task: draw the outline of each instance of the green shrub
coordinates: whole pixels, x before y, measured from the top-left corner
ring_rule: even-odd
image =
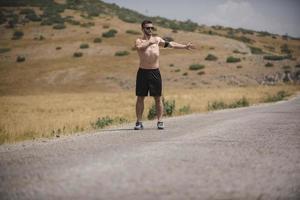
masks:
[[[209,54],[208,54],[206,58],[205,59],[205,60],[212,61],[216,61],[218,59],[215,55]]]
[[[41,21],[41,17],[37,16],[34,10],[27,8],[23,9],[21,9],[20,14],[25,15],[25,18],[29,19],[31,21]]]
[[[86,22],[88,23],[84,23],[80,24],[80,26],[85,28],[89,28],[96,25],[95,24],[94,22]]]
[[[28,19],[31,21],[35,22],[42,21],[42,18],[38,16],[34,13],[29,13],[31,14],[27,14],[26,17]]]
[[[257,36],[261,37],[270,36],[272,35],[268,32],[264,31],[259,31],[261,32],[258,32]]]
[[[89,45],[85,43],[80,45],[80,49],[84,49],[89,48]]]
[[[243,42],[248,43],[253,43],[253,40],[244,36],[240,36],[242,37],[237,37],[236,39]]]
[[[187,114],[191,113],[191,109],[189,105],[188,106],[184,106],[179,109],[178,112],[181,114]]]
[[[112,124],[114,120],[111,118],[107,116],[107,117],[98,118],[96,121],[97,122],[92,122],[91,124],[92,128],[96,129],[100,129],[106,127],[104,126],[108,126]]]
[[[284,98],[290,96],[290,94],[283,90],[280,91],[276,93],[278,94],[272,96],[268,95],[268,96],[265,100],[264,102],[274,102],[283,100]]]
[[[263,54],[264,52],[263,53],[262,49],[256,47],[250,46],[249,47],[250,49],[252,54]]]
[[[94,41],[94,43],[101,43],[102,41],[102,39],[100,38],[95,38]]]
[[[137,35],[141,35],[141,32],[139,31],[131,30],[127,30],[126,33],[128,34]]]
[[[169,101],[164,101],[163,99],[164,109],[164,115],[167,116],[172,116],[175,111],[175,100]]]
[[[203,69],[206,67],[204,65],[198,64],[193,64],[189,66],[189,69],[192,70],[198,70]]]
[[[240,65],[239,65],[235,68],[240,69],[243,67]]]
[[[72,19],[67,19],[64,21],[72,25],[80,25],[80,22]]]
[[[228,108],[232,108],[245,107],[249,106],[249,102],[244,96],[243,98],[236,101],[228,105]]]
[[[24,62],[26,60],[25,56],[17,56],[17,57],[16,61],[19,62]]]
[[[186,76],[189,74],[186,72],[181,75]]]
[[[201,71],[196,74],[200,75],[204,75],[205,73],[205,71]]]
[[[57,24],[53,26],[53,29],[62,30],[60,29],[64,29],[67,27],[63,24]]]
[[[170,67],[174,67],[174,64],[169,64]]]
[[[125,56],[131,54],[127,51],[117,51],[115,54],[115,56]]]
[[[24,34],[22,31],[15,31],[13,35],[12,40],[18,40],[22,38]]]
[[[234,63],[242,61],[240,60],[242,59],[238,58],[230,56],[230,57],[227,58],[226,62],[229,63]]]
[[[74,55],[72,56],[77,58],[78,57],[82,57],[83,55],[83,53],[81,52],[76,52],[73,54]]]
[[[5,53],[10,51],[12,49],[8,48],[0,48],[0,53]]]
[[[116,33],[117,35],[117,30],[113,29],[111,29],[108,31],[103,33],[102,36],[106,38],[115,37]]]
[[[237,100],[234,102],[230,104],[226,104],[222,101],[213,101],[212,103],[208,102],[208,109],[209,111],[216,110],[224,109],[228,108],[232,108],[245,107],[249,106],[249,101],[244,97],[241,99]]]
[[[180,72],[181,70],[182,69],[177,69],[173,72]]]
[[[213,101],[212,103],[208,102],[208,110],[210,111],[214,110],[218,110],[227,108],[226,104],[222,101]]]
[[[290,59],[292,57],[290,55],[284,56],[271,55],[267,55],[263,57],[265,60],[269,60],[278,61],[286,59]]]
[[[274,66],[273,63],[271,63],[269,62],[265,64],[265,67],[273,67]]]
[[[163,98],[164,111],[163,115],[166,116],[172,116],[175,111],[175,100],[169,101],[165,101]],[[152,105],[149,110],[147,118],[150,120],[154,119],[156,116],[156,108],[155,104],[152,104]]]

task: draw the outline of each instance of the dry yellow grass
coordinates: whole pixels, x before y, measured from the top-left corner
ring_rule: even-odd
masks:
[[[10,40],[15,30],[0,26],[0,47],[12,49],[0,55],[0,144],[41,137],[52,137],[58,134],[70,134],[76,132],[93,130],[91,124],[99,118],[107,116],[112,118],[119,117],[123,118],[130,122],[135,122],[135,99],[134,92],[136,72],[139,64],[137,53],[131,49],[137,36],[126,33],[127,30],[140,31],[140,24],[125,23],[116,17],[102,16],[90,20],[81,17],[81,12],[67,9],[61,16],[72,16],[81,23],[93,22],[96,26],[85,28],[68,24],[66,29],[60,30],[55,30],[50,26],[40,26],[40,23],[32,22],[17,28],[24,32],[23,38],[19,40]],[[170,29],[159,27],[157,33],[161,37],[168,36],[173,38],[180,43],[193,42],[197,49],[192,51],[167,49],[161,49],[160,61],[164,87],[164,95],[167,100],[175,100],[177,111],[184,106],[190,106],[192,112],[206,112],[208,103],[216,100],[231,103],[243,97],[247,98],[251,104],[262,102],[269,95],[273,95],[282,90],[292,94],[299,90],[299,86],[287,85],[278,85],[273,87],[259,86],[260,82],[265,75],[284,72],[283,66],[289,65],[292,73],[299,70],[295,67],[300,61],[299,40],[283,40],[279,35],[276,39],[269,37],[259,37],[255,34],[246,36],[256,41],[254,45],[263,49],[274,48],[275,54],[280,54],[280,46],[287,43],[292,50],[294,59],[272,62],[275,67],[265,68],[267,61],[263,59],[261,55],[252,55],[247,44],[235,40],[214,35],[201,34],[198,30],[194,32],[179,31],[175,33]],[[102,38],[101,44],[92,41],[110,29],[116,29],[118,32],[115,38]],[[201,64],[206,65],[200,76],[197,71],[188,70],[190,64]],[[226,58],[233,55],[240,58],[242,62],[236,64],[226,63]],[[114,57],[115,51],[124,50],[130,51],[130,55],[122,57]],[[144,116],[146,116],[153,100],[147,97]],[[219,57],[217,61],[206,61],[205,57],[209,54],[213,54]],[[27,58],[25,62],[17,63],[15,58],[19,55],[23,55]],[[78,51],[82,52],[84,57],[74,58],[73,53]],[[82,43],[90,44],[88,49],[79,49]],[[249,53],[245,55],[233,53],[236,50]],[[46,39],[40,41],[33,38],[41,36]],[[212,30],[226,35],[227,31]],[[37,13],[42,14],[41,10],[36,8]],[[66,0],[57,0],[59,4]],[[212,29],[206,26],[205,31]]]
[[[134,122],[135,118],[135,97],[133,92],[127,92],[123,91],[118,93],[106,93],[102,92],[96,93],[49,94],[28,96],[4,96],[0,97],[0,143],[10,143],[22,140],[43,137],[52,137],[58,134],[71,134],[76,132],[89,131],[93,130],[91,123],[96,121],[99,117],[101,118],[107,116],[114,118],[119,117],[124,118],[129,122]],[[207,111],[208,102],[219,100],[229,103],[233,102],[243,97],[247,98],[252,105],[264,101],[268,95],[275,95],[278,91],[283,90],[293,95],[300,90],[300,86],[290,85],[282,85],[280,86],[239,87],[196,89],[182,89],[166,88],[164,91],[164,96],[166,100],[175,100],[177,110],[184,106],[190,106],[191,112],[195,113]],[[145,100],[145,107],[144,118],[146,118],[149,108],[154,101],[150,97]]]

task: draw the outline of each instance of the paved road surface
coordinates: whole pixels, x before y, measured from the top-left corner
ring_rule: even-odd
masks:
[[[300,199],[300,97],[290,101],[233,110],[228,110],[166,119],[166,130],[161,131],[155,130],[155,121],[145,123],[146,129],[142,131],[129,130],[133,125],[126,125],[118,128],[85,135],[34,142],[26,142],[15,145],[0,145],[0,199],[75,199],[139,200],[176,199],[180,200],[195,199]]]

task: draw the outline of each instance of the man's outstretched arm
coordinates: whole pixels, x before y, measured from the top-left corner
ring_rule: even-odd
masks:
[[[185,49],[189,50],[191,49],[195,49],[195,48],[191,42],[186,43],[188,44],[182,44],[178,43],[171,41],[173,42],[169,42],[168,46],[172,48],[179,49]]]
[[[161,38],[160,39],[160,46],[167,48],[167,47],[177,49],[185,49],[189,50],[191,49],[195,49],[194,45],[190,42],[186,44],[182,44],[175,42],[171,41],[173,42],[170,42],[166,41]]]

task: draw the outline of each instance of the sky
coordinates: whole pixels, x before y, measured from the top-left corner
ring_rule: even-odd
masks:
[[[220,25],[235,28],[244,28],[259,31],[265,31],[282,35],[287,34],[294,37],[300,37],[300,0],[104,0],[104,2],[111,3],[115,3],[120,6],[134,10],[148,16],[158,16],[165,17],[169,19],[185,20],[189,19],[201,25]]]

